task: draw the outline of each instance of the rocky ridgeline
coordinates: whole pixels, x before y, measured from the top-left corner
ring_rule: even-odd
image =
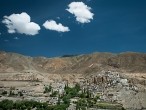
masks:
[[[35,70],[40,72],[55,73],[74,73],[89,74],[104,70],[105,68],[106,70],[112,68],[120,71],[124,71],[133,73],[137,72],[141,73],[145,73],[146,71],[146,54],[142,53],[134,53],[130,52],[118,54],[104,53],[95,53],[91,54],[74,56],[68,57],[48,58],[42,57],[31,57],[25,56],[18,54],[12,53],[0,52],[0,72],[21,72],[25,70]]]

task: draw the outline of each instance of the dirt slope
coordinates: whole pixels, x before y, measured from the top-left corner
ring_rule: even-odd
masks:
[[[71,57],[63,57],[53,58],[37,57],[33,58],[33,57],[24,56],[19,54],[13,53],[0,52],[0,72],[13,72],[17,71],[20,72],[24,70],[36,70],[41,72],[56,73],[82,73],[84,74],[89,73],[87,74],[93,73],[98,71],[102,71],[104,69],[110,69],[123,70],[125,71],[134,73],[135,72],[142,72],[142,73],[146,72],[146,54],[142,53],[134,53],[130,52],[118,54],[106,53],[96,53],[84,55],[75,56]]]

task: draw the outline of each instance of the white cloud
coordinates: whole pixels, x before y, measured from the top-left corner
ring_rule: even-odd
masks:
[[[66,10],[72,14],[74,14],[76,18],[76,22],[77,21],[81,23],[88,23],[92,20],[94,15],[91,11],[91,8],[86,5],[82,2],[73,2],[69,4],[68,7],[70,8],[66,9]]]
[[[48,19],[43,25],[46,29],[53,30],[59,32],[66,32],[70,31],[69,27],[64,26],[60,23],[57,24],[56,21],[52,20],[48,21]]]
[[[23,12],[20,14],[12,14],[9,16],[4,16],[4,20],[1,22],[5,24],[8,29],[8,33],[17,33],[29,35],[34,35],[38,34],[39,30],[40,30],[40,26],[37,24],[33,22],[31,22],[31,18],[30,17],[27,13]]]

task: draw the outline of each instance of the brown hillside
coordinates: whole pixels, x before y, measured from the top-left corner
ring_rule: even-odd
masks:
[[[142,53],[134,53],[130,52],[118,54],[106,53],[95,53],[91,54],[83,55],[68,57],[49,58],[41,57],[35,57],[35,58],[13,53],[0,52],[0,72],[13,72],[17,71],[20,72],[26,70],[36,70],[41,72],[56,73],[80,73],[85,74],[83,73],[88,73],[88,74],[96,72],[101,71],[104,69],[108,70],[109,69],[123,70],[129,72],[146,72],[146,54]]]

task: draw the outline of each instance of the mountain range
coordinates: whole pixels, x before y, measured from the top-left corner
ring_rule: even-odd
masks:
[[[114,70],[126,72],[135,73],[145,73],[146,71],[146,54],[144,53],[127,52],[123,53],[116,54],[110,53],[96,53],[81,55],[65,55],[61,57],[50,58],[42,57],[35,57],[25,56],[20,54],[8,52],[1,51],[0,54],[0,72],[21,72],[27,70],[35,70],[39,72],[54,73],[60,74],[62,73],[66,73],[70,74],[74,73],[85,74],[90,74],[104,70]]]

